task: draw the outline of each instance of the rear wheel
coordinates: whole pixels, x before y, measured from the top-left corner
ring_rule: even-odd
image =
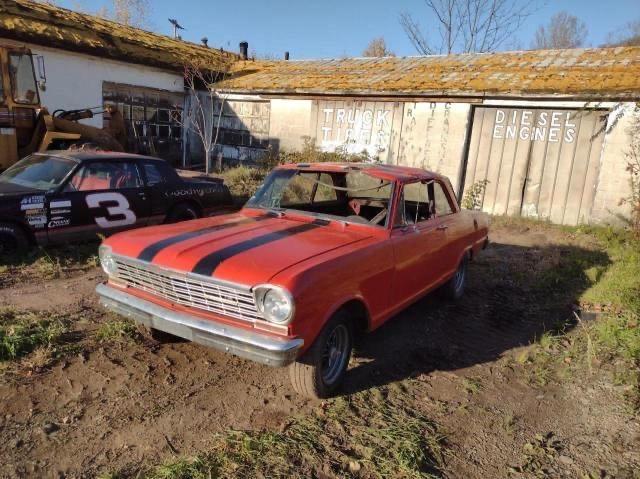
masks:
[[[290,366],[290,377],[294,390],[299,394],[312,398],[326,398],[331,396],[343,381],[351,354],[353,342],[353,330],[351,322],[344,312],[338,312],[325,326],[310,349],[296,362]]]
[[[0,255],[15,254],[24,254],[29,248],[29,241],[27,235],[21,227],[10,223],[0,223]]]
[[[195,207],[186,203],[182,203],[174,207],[167,216],[166,223],[174,223],[178,222],[191,220],[196,219],[200,217]]]
[[[460,262],[456,271],[450,280],[444,285],[443,290],[444,294],[450,299],[456,300],[462,297],[465,288],[469,256],[466,252]]]

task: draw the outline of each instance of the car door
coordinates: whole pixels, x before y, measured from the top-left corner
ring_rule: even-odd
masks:
[[[394,221],[394,226],[391,232],[391,241],[395,262],[394,279],[392,285],[392,303],[398,305],[404,304],[415,299],[441,281],[446,268],[445,260],[443,254],[446,248],[446,230],[441,219],[435,215],[433,196],[433,181],[429,182],[417,182],[405,184],[401,194]]]
[[[443,232],[445,237],[445,243],[441,257],[445,277],[453,274],[457,268],[460,257],[465,246],[463,226],[457,219],[457,212],[456,203],[452,200],[450,187],[439,180],[433,181],[433,194],[434,206],[436,217],[439,221],[439,226]]]
[[[146,192],[136,162],[129,160],[85,160],[64,186],[61,192],[50,197],[49,202],[48,234],[50,241],[55,242],[94,238],[99,234],[111,234],[118,231],[146,225],[150,214],[150,201]]]

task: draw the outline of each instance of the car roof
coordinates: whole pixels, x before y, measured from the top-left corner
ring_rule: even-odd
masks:
[[[75,151],[71,150],[51,150],[33,154],[40,155],[53,156],[73,160],[79,162],[90,160],[103,159],[142,159],[161,162],[165,162],[162,159],[153,157],[128,153],[112,151],[90,150],[79,150]]]
[[[445,180],[445,177],[434,172],[418,168],[405,166],[373,163],[349,163],[319,162],[317,163],[300,163],[280,165],[277,169],[296,169],[302,171],[327,172],[334,172],[345,173],[348,171],[363,171],[375,177],[391,181],[396,181],[409,182],[419,180]]]

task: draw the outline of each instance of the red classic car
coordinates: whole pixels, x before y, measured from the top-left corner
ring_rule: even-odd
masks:
[[[341,382],[348,364],[355,335],[375,329],[404,308],[438,286],[455,300],[463,294],[468,263],[487,242],[488,218],[484,214],[459,209],[448,178],[419,169],[387,165],[318,163],[278,166],[239,213],[175,224],[150,227],[111,236],[100,248],[100,259],[109,281],[96,287],[104,306],[147,326],[154,337],[177,336],[269,365],[289,366],[295,391],[313,397],[328,397]]]

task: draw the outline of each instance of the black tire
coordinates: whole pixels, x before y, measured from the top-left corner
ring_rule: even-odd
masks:
[[[0,223],[0,255],[15,254],[23,254],[27,252],[30,246],[29,240],[24,230],[20,226],[9,223]]]
[[[458,300],[463,296],[465,287],[468,268],[469,254],[466,252],[460,262],[456,271],[449,281],[443,286],[442,291],[447,298],[453,300]]]
[[[350,359],[353,343],[353,331],[352,324],[345,312],[341,311],[335,314],[331,320],[327,323],[313,344],[305,354],[295,362],[289,366],[290,377],[294,390],[299,394],[314,399],[329,398],[342,383]]]
[[[174,223],[196,219],[200,217],[199,213],[195,207],[186,203],[182,203],[175,206],[169,213],[166,218],[165,223]]]

